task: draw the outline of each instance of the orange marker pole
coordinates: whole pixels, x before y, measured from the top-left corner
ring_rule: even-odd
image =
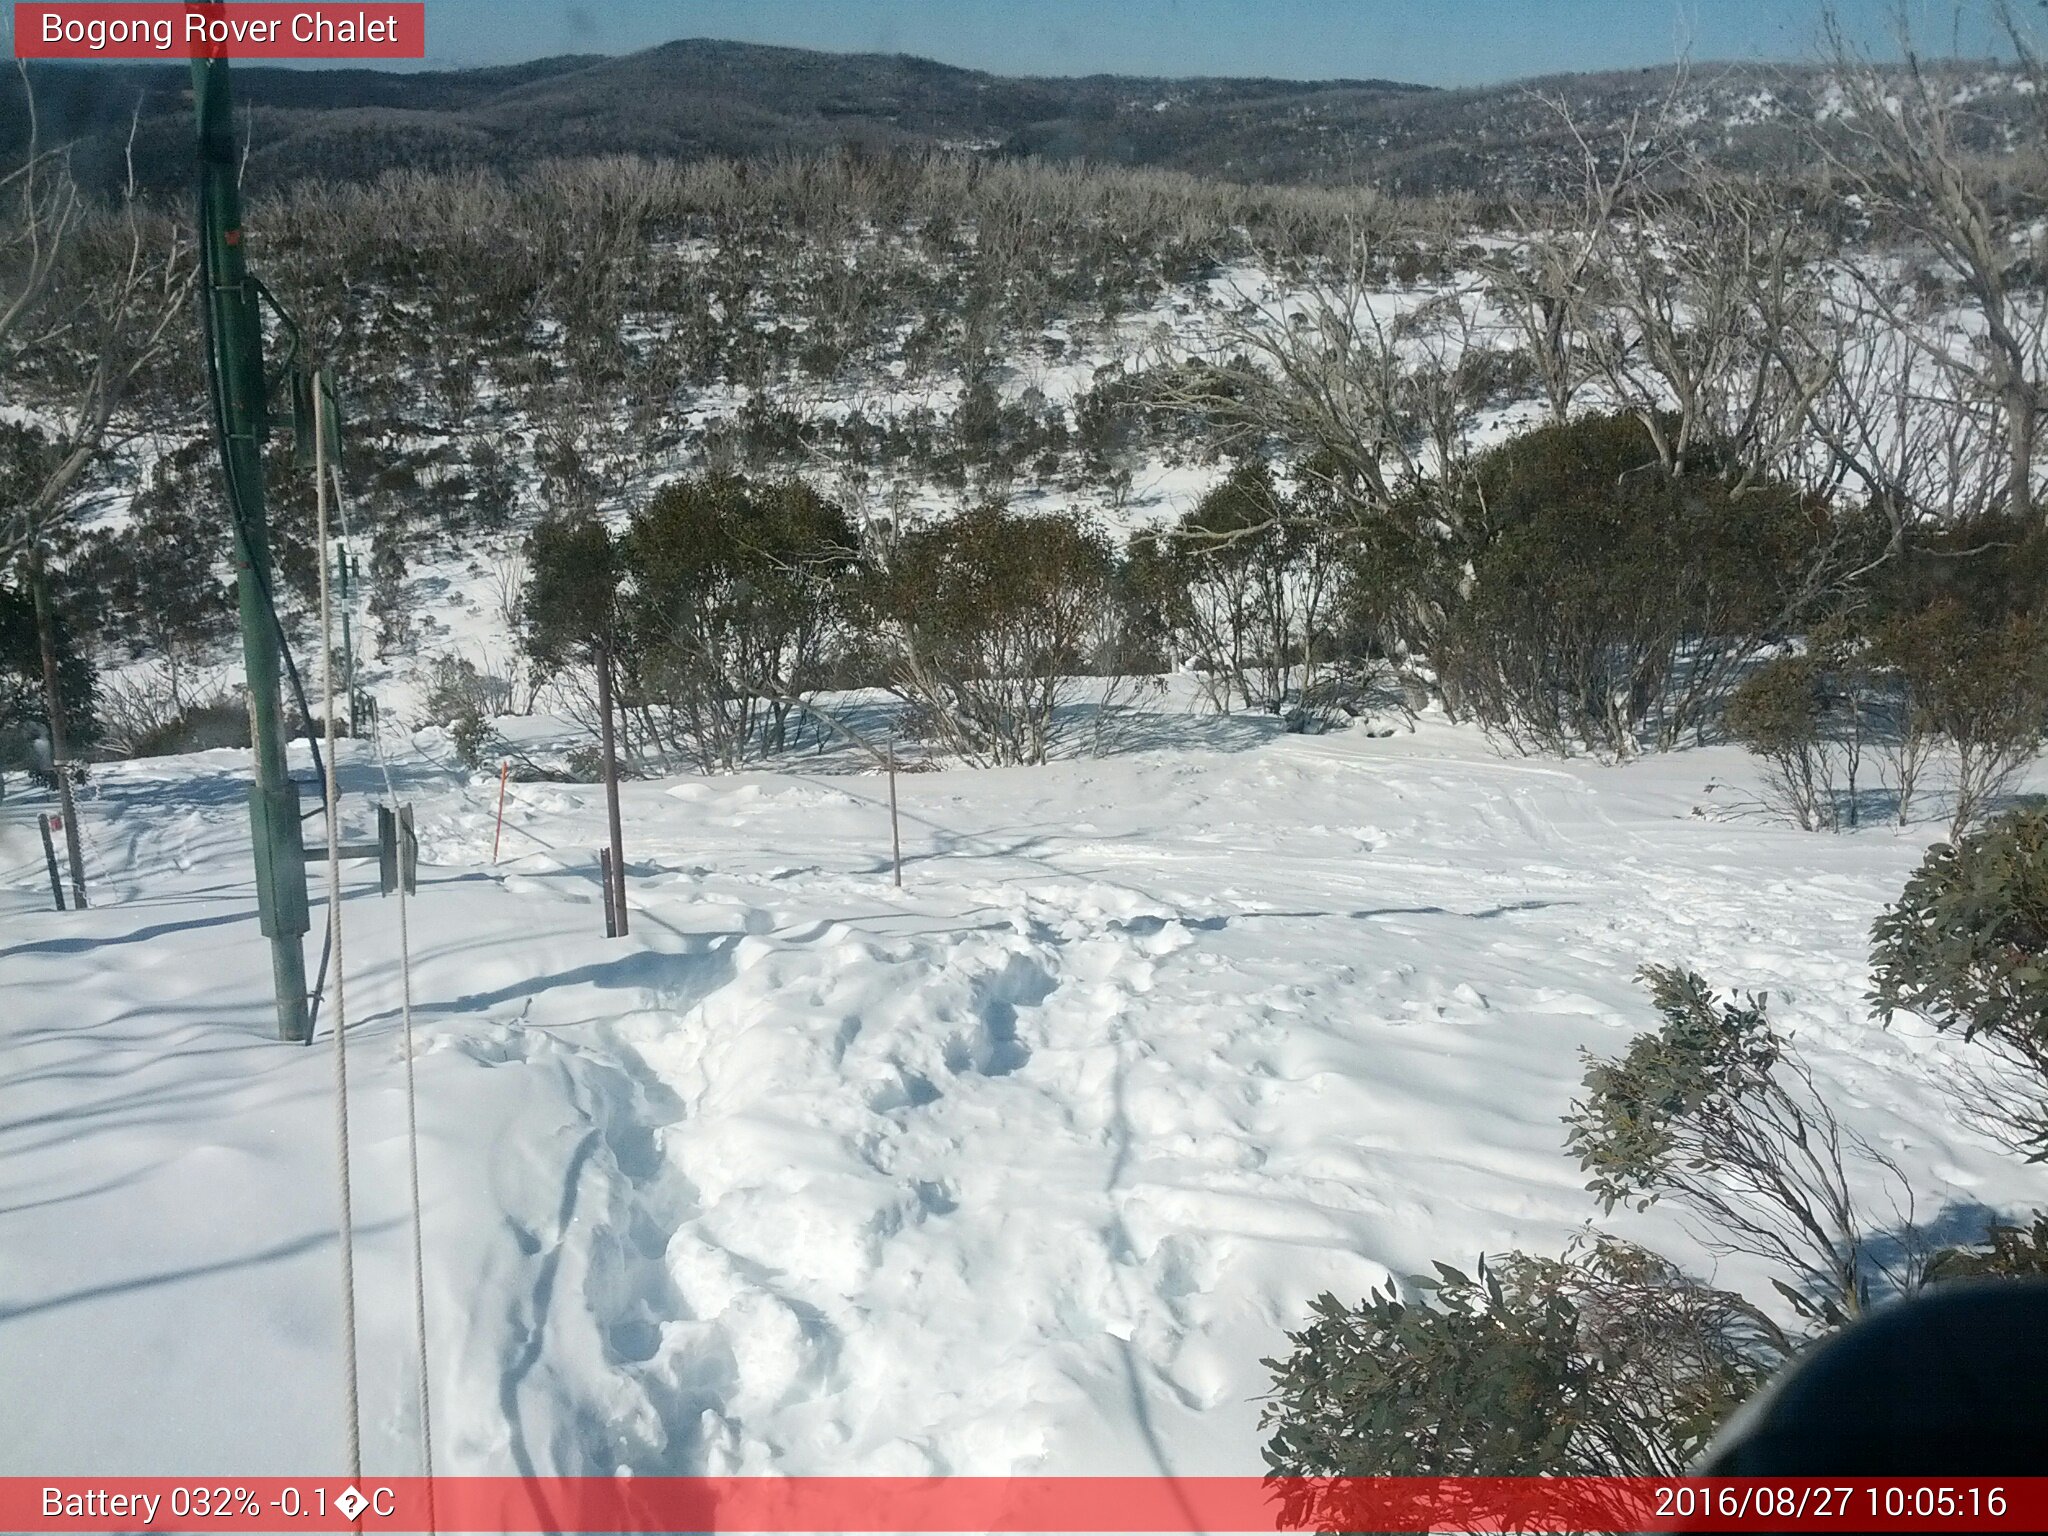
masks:
[[[507,779],[509,774],[509,759],[501,763],[500,791],[498,799],[496,828],[494,832],[493,855],[493,863],[498,862],[499,846],[502,834],[503,814]]]

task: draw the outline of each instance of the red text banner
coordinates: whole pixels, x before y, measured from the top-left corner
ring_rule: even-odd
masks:
[[[157,1478],[0,1478],[0,1528],[12,1532],[212,1531],[517,1532],[1250,1532],[1312,1530],[1443,1531],[2037,1531],[2048,1529],[2048,1478],[1490,1479],[1163,1477],[1033,1478],[768,1477],[565,1479],[473,1478]]]
[[[17,58],[159,60],[201,57],[244,59],[415,59],[425,57],[425,3],[271,3],[156,3],[152,0],[73,0],[69,3],[20,3],[13,7],[13,48]]]

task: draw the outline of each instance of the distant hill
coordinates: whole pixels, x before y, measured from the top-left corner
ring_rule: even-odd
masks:
[[[903,55],[847,54],[689,39],[624,56],[564,56],[507,67],[443,72],[238,68],[235,88],[252,124],[251,180],[260,186],[310,176],[351,181],[399,168],[512,170],[550,156],[624,153],[677,158],[816,150],[852,143],[880,150],[940,146],[998,155],[1162,167],[1246,181],[1369,184],[1393,193],[1494,192],[1552,184],[1575,173],[1575,145],[1535,91],[1563,97],[1594,132],[1610,132],[1669,88],[1669,70],[1580,75],[1477,89],[1439,90],[1383,80],[1159,79],[1138,77],[1010,78]],[[188,73],[183,65],[42,66],[34,72],[47,135],[78,139],[80,175],[104,184],[121,174],[131,118],[141,104],[134,158],[140,179],[159,188],[181,187],[191,172]],[[1768,165],[1795,153],[1793,125],[1825,107],[1824,76],[1812,67],[1743,65],[1693,71],[1700,101],[1691,132],[1719,158]],[[26,132],[19,91],[0,89],[0,154],[18,148]]]

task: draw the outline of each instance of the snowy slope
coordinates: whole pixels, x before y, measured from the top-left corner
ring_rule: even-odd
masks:
[[[1187,745],[1033,769],[905,775],[905,888],[890,885],[885,787],[874,776],[787,773],[633,783],[625,789],[634,935],[603,939],[590,853],[603,837],[601,795],[578,785],[514,786],[503,863],[491,866],[490,794],[409,745],[395,769],[419,812],[424,867],[413,922],[437,1450],[442,1471],[1256,1473],[1262,1366],[1321,1288],[1352,1298],[1385,1279],[1512,1246],[1555,1252],[1592,1211],[1558,1128],[1588,1049],[1613,1053],[1651,1018],[1632,974],[1642,961],[1690,962],[1720,984],[1768,989],[1848,1120],[1908,1169],[1922,1223],[2040,1203],[2039,1178],[1958,1124],[1943,1095],[1954,1045],[1909,1022],[1880,1031],[1861,1008],[1866,929],[1933,832],[1807,836],[1760,819],[1692,814],[1710,777],[1746,778],[1739,754],[1696,750],[1622,768],[1499,759],[1474,735],[1427,720],[1413,736],[1274,737],[1264,721],[1161,718]],[[273,1044],[267,957],[252,920],[241,753],[103,766],[86,810],[95,910],[51,914],[24,801],[0,809],[0,1473],[320,1471],[342,1462],[330,1051]],[[358,865],[346,901],[366,1456],[373,1472],[414,1470],[396,909]],[[1656,1211],[1616,1224],[1703,1269],[1711,1260]],[[377,774],[353,743],[342,762],[361,819]],[[1724,1265],[1719,1277],[1765,1294],[1758,1275]]]

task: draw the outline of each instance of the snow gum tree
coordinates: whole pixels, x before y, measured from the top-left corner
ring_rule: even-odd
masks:
[[[1409,609],[1442,616],[1420,640],[1443,679],[1477,721],[1517,746],[1562,752],[1583,745],[1624,757],[1646,744],[1668,749],[1701,729],[1767,639],[1799,621],[1828,564],[1836,530],[1827,513],[1784,484],[1757,484],[1738,496],[1712,453],[1697,452],[1679,476],[1662,471],[1655,443],[1632,416],[1606,416],[1538,429],[1479,456],[1450,525],[1436,517],[1436,496],[1421,493],[1395,509],[1409,534],[1384,577],[1414,592]]]
[[[129,176],[113,208],[90,207],[72,182],[67,154],[42,142],[29,73],[20,71],[29,131],[21,162],[0,174],[0,373],[11,398],[35,397],[44,407],[31,451],[10,454],[16,484],[0,502],[0,564],[11,565],[33,601],[44,675],[44,713],[57,776],[75,904],[85,904],[83,863],[72,785],[76,749],[60,674],[55,565],[68,541],[89,477],[118,443],[143,430],[136,407],[184,319],[194,269],[184,232],[138,199],[132,162],[135,125],[131,123]]]
[[[1076,698],[1079,678],[1103,653],[1115,651],[1115,561],[1104,535],[1076,513],[1019,515],[998,504],[985,504],[947,522],[904,532],[866,587],[866,618],[888,684],[911,708],[913,726],[942,748],[974,763],[997,764],[1044,762],[1059,732],[1061,709]]]
[[[717,474],[671,482],[634,518],[619,552],[632,581],[628,610],[640,642],[639,680],[642,704],[656,735],[693,756],[705,771],[735,768],[750,756],[784,749],[790,711],[823,681],[832,646],[841,639],[847,591],[858,566],[857,535],[843,512],[800,481],[768,483]]]
[[[1959,63],[1927,59],[1901,27],[1902,69],[1875,63],[1855,46],[1832,12],[1827,25],[1831,74],[1844,108],[1815,140],[1844,187],[1910,240],[1940,279],[1954,284],[1966,301],[1966,317],[1951,325],[1929,326],[1907,308],[1881,260],[1848,264],[1870,320],[1909,339],[1931,371],[1955,381],[1965,413],[1987,416],[1993,427],[1983,445],[1993,451],[2003,478],[1994,495],[2010,514],[2036,511],[2044,418],[2048,420],[2048,310],[2039,287],[2039,234],[2027,232],[2041,214],[2040,193],[2048,167],[2048,113],[2039,105],[2048,74],[2032,37],[2006,0],[1989,7],[2007,41],[2020,74],[2031,83],[2037,110],[2003,146],[2006,163],[1993,178],[1982,162],[1982,139]]]
[[[1320,504],[1312,491],[1290,496],[1277,487],[1265,462],[1255,458],[1242,462],[1172,529],[1133,537],[1130,562],[1157,608],[1159,623],[1171,650],[1203,667],[1212,704],[1226,712],[1239,705],[1278,714],[1289,701],[1313,697],[1319,670],[1329,658],[1344,569],[1342,531],[1334,517],[1314,515]]]

